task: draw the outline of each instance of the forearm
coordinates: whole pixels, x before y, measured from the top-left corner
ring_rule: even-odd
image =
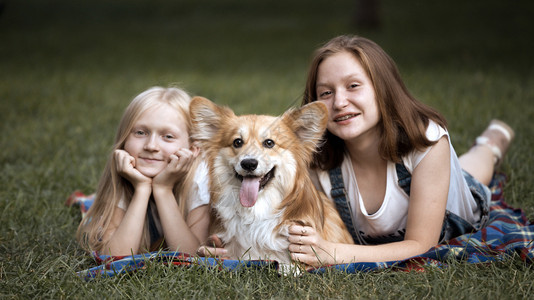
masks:
[[[418,242],[413,240],[406,240],[398,242],[376,245],[335,244],[334,250],[329,253],[327,258],[329,263],[369,262],[380,262],[400,260],[406,259],[423,253],[429,250],[430,247],[425,246]]]
[[[165,240],[169,249],[189,253],[194,253],[200,245],[200,239],[192,231],[181,212],[180,208],[171,189],[159,188],[155,187],[153,193],[155,202],[156,202]]]
[[[101,252],[104,254],[119,256],[117,255],[127,255],[136,254],[139,252],[143,235],[144,225],[146,217],[148,202],[151,192],[151,188],[137,188],[123,217],[112,221],[112,228],[108,240]]]
[[[405,240],[398,242],[376,245],[362,245],[335,243],[324,240],[311,226],[292,225],[289,229],[290,235],[288,239],[290,243],[289,249],[293,260],[300,261],[312,266],[358,262],[381,262],[406,259],[424,253],[435,244],[424,239],[419,239],[411,238],[407,234]]]

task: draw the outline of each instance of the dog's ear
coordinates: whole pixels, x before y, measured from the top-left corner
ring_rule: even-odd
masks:
[[[286,112],[282,117],[284,121],[295,133],[299,139],[310,153],[314,151],[321,140],[327,125],[327,106],[320,102],[313,102],[297,109],[293,109]]]
[[[192,99],[189,109],[192,126],[191,130],[192,140],[208,141],[215,137],[221,127],[222,122],[225,118],[235,116],[233,112],[228,108],[219,106],[206,98],[197,96]]]

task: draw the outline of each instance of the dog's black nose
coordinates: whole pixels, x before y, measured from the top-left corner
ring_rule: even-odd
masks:
[[[253,171],[257,168],[258,164],[258,161],[255,159],[249,158],[241,161],[241,163],[240,163],[242,168],[247,171]]]

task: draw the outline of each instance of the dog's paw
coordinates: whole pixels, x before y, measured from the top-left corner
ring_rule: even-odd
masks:
[[[305,271],[306,273],[306,269],[302,267],[300,263],[294,262],[290,262],[292,263],[279,263],[278,268],[278,272],[280,275],[287,276],[295,276],[293,277],[301,276]]]

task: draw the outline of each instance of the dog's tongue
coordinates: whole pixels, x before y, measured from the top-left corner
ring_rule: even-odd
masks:
[[[257,199],[259,188],[260,182],[260,178],[256,177],[244,177],[242,183],[240,191],[240,203],[245,207],[253,207]]]

